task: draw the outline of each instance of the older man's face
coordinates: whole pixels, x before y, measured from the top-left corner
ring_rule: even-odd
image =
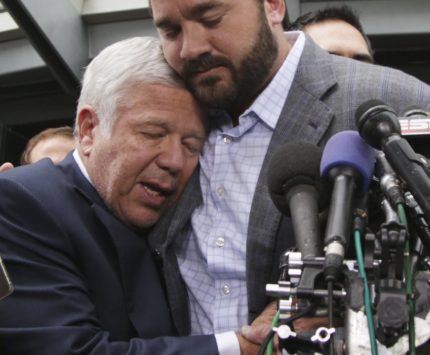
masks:
[[[155,223],[163,212],[178,198],[197,164],[199,155],[205,138],[204,116],[195,100],[187,90],[159,85],[145,84],[130,89],[127,99],[127,107],[121,108],[110,137],[105,136],[97,124],[88,132],[93,136],[81,138],[81,150],[86,158],[88,172],[99,193],[116,216],[128,225],[137,228],[145,228]]]

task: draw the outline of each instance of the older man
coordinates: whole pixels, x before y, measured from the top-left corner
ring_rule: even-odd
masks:
[[[86,71],[76,117],[76,150],[57,166],[48,159],[3,173],[0,177],[0,251],[15,286],[15,293],[0,302],[0,353],[5,354],[46,355],[97,354],[218,354],[216,338],[212,336],[173,338],[177,333],[173,324],[155,261],[146,241],[146,231],[179,196],[196,166],[205,137],[204,115],[200,107],[163,59],[158,40],[146,38],[135,38],[117,43],[105,49],[91,62]]]

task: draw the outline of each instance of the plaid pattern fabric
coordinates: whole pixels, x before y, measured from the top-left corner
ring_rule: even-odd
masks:
[[[247,322],[248,311],[246,277],[246,243],[251,205],[262,164],[273,132],[285,102],[298,65],[305,41],[304,35],[298,31],[285,34],[293,47],[276,76],[250,107],[239,117],[239,126],[233,127],[230,119],[225,112],[217,111],[212,112],[211,122],[213,126],[200,159],[200,182],[203,198],[203,204],[193,212],[190,229],[186,231],[177,250],[179,266],[188,289],[192,324],[192,334],[201,334],[216,333],[238,329]]]

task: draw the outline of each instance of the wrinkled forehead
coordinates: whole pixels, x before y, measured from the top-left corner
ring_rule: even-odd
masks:
[[[145,83],[135,86],[128,91],[127,99],[122,104],[121,108],[118,112],[119,116],[126,116],[133,119],[136,123],[143,122],[154,124],[157,121],[166,125],[172,124],[175,126],[178,124],[183,126],[189,124],[196,127],[200,124],[204,125],[206,120],[206,114],[205,109],[196,99],[189,90],[184,87],[174,86],[157,83]]]

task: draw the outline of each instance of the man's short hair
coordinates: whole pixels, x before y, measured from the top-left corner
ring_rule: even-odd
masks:
[[[63,127],[51,128],[45,129],[34,136],[28,141],[20,159],[20,165],[26,165],[31,163],[31,154],[35,146],[42,141],[54,137],[60,137],[69,138],[72,140],[74,139],[73,134],[73,129],[68,126],[61,126]]]
[[[78,113],[85,104],[93,107],[97,113],[102,131],[110,135],[119,108],[126,104],[128,94],[134,85],[143,83],[164,85],[172,87],[184,87],[183,81],[165,61],[159,40],[154,37],[135,37],[114,43],[104,49],[90,62],[85,71],[82,83],[82,87],[77,109]],[[75,124],[75,134],[78,135],[79,125]]]

